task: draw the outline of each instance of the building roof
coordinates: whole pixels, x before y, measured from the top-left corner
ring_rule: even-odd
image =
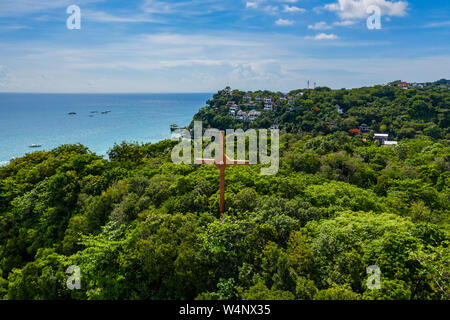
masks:
[[[383,138],[388,138],[389,134],[381,134],[375,133],[374,136],[374,138],[378,138],[376,137]]]

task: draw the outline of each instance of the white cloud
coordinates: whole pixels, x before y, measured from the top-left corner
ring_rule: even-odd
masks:
[[[297,7],[295,6],[284,5],[283,8],[283,12],[294,13],[302,13],[306,12],[306,9]]]
[[[147,13],[156,14],[154,13],[161,14],[173,13],[176,5],[167,3],[167,2],[162,1],[150,0],[145,0],[144,4],[142,6],[143,10]],[[179,3],[180,6],[184,3]]]
[[[385,16],[392,16],[401,17],[406,15],[406,11],[408,6],[408,2],[404,1],[375,0],[374,0],[338,0],[338,2],[330,4],[324,6],[325,9],[336,13],[341,19],[360,19],[365,18],[369,15],[366,11],[369,6],[373,5],[378,6],[381,10],[381,14]]]
[[[17,16],[21,16],[41,12],[47,12],[47,11],[65,7],[74,4],[74,0],[20,0],[6,1],[2,0],[4,1],[0,1],[0,16],[5,17]],[[90,3],[102,1],[100,0],[77,0],[76,4],[80,6]]]
[[[129,23],[150,22],[162,22],[144,15],[119,16],[109,14],[101,11],[97,11],[83,10],[83,18],[86,18],[88,20],[100,22],[104,22],[109,23],[107,22],[118,23]]]
[[[356,46],[370,46],[387,44],[370,41],[360,42],[328,41],[321,35],[310,38],[324,41],[311,41],[295,35],[268,34],[237,32],[213,32],[200,34],[164,33],[117,38],[110,38],[108,43],[80,47],[71,43],[38,39],[31,41],[19,39],[17,43],[10,44],[0,41],[0,59],[2,65],[7,67],[5,79],[0,87],[1,92],[202,92],[212,92],[224,87],[227,83],[244,90],[268,89],[286,91],[304,86],[307,79],[312,79],[318,83],[335,88],[352,87],[384,83],[399,78],[412,81],[430,81],[445,77],[445,65],[450,65],[450,56],[405,57],[401,55],[379,58],[354,53]],[[333,56],[313,57],[304,48],[337,48],[342,46],[352,48],[348,55],[337,59]]]
[[[281,18],[277,20],[276,20],[275,24],[279,26],[290,26],[294,24],[295,22],[295,21],[287,19],[283,19]]]
[[[305,37],[306,39],[317,40],[335,40],[339,38],[337,35],[333,34],[320,33],[313,37],[309,36]]]
[[[8,68],[6,66],[0,65],[0,86],[5,86],[9,84],[10,82],[10,72]]]
[[[349,26],[353,25],[357,23],[357,21],[353,20],[344,20],[342,21],[338,21],[333,23],[333,26]]]
[[[436,22],[430,23],[425,25],[425,28],[432,28],[439,27],[450,26],[450,20],[446,21]]]
[[[268,5],[263,8],[263,11],[267,12],[269,14],[274,14],[278,13],[279,9],[277,6],[269,5]]]
[[[308,29],[315,30],[327,30],[331,29],[336,26],[339,27],[345,26],[349,26],[353,25],[357,23],[357,21],[353,20],[344,20],[342,21],[338,21],[331,24],[333,25],[330,25],[324,21],[318,22],[312,25],[308,25]]]
[[[140,6],[141,10],[148,14],[157,15],[169,15],[190,16],[197,16],[219,11],[223,11],[230,8],[222,1],[218,0],[187,0],[183,1],[153,0],[144,0],[144,3]],[[252,1],[248,1],[248,3],[257,3],[261,0],[254,0]]]
[[[246,8],[258,8],[258,2],[252,2],[248,1],[250,2],[246,2]]]
[[[327,22],[322,21],[320,22],[318,22],[313,25],[308,25],[308,29],[317,30],[325,30],[333,28],[326,23]]]
[[[19,30],[27,29],[31,29],[31,27],[26,25],[2,25],[1,27],[0,25],[0,30],[8,30],[12,31]]]

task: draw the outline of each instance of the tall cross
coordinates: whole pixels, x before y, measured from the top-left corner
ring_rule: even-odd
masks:
[[[249,161],[245,160],[231,160],[225,153],[225,135],[224,131],[220,131],[220,150],[222,150],[222,154],[216,155],[216,159],[197,159],[194,161],[198,164],[206,164],[215,165],[219,169],[220,173],[220,216],[222,217],[224,211],[225,189],[225,170],[231,165],[249,165]]]

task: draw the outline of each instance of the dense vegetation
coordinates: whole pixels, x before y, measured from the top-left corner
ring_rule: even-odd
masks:
[[[314,89],[294,90],[288,94],[293,100],[291,105],[286,98],[283,102],[280,98],[284,96],[281,92],[260,91],[247,93],[235,89],[228,95],[223,91],[218,92],[205,108],[201,109],[194,119],[204,121],[206,127],[210,127],[222,129],[233,128],[268,128],[275,123],[279,125],[280,129],[290,133],[305,132],[315,135],[324,135],[336,132],[358,129],[361,124],[367,124],[371,130],[381,133],[388,133],[395,139],[413,138],[419,135],[425,135],[435,139],[449,139],[450,112],[450,83],[441,89],[439,81],[424,88],[414,88],[406,90],[394,85],[377,86],[351,90],[334,90],[324,87]],[[242,121],[235,119],[229,115],[229,110],[226,105],[228,101],[234,101],[244,112],[255,108],[263,113],[256,121]],[[273,111],[263,111],[265,97],[272,97],[275,107]],[[249,100],[244,99],[246,95],[250,96],[255,107],[248,106]],[[343,114],[337,112],[336,105],[341,107]],[[258,96],[262,101],[254,100]]]
[[[47,152],[36,152],[14,160],[7,166],[0,168],[0,298],[9,299],[402,299],[450,299],[450,203],[449,89],[437,88],[405,90],[392,86],[333,91],[326,88],[307,90],[290,105],[280,104],[253,122],[240,122],[229,117],[225,106],[228,101],[244,94],[238,91],[232,97],[224,97],[220,92],[194,117],[213,127],[268,127],[276,121],[282,129],[280,171],[275,176],[260,176],[259,166],[231,167],[227,170],[226,214],[223,219],[218,218],[219,195],[219,174],[213,165],[176,165],[171,162],[170,152],[175,142],[165,141],[154,144],[122,143],[111,148],[108,161],[79,145],[66,145]],[[396,147],[378,147],[368,135],[348,134],[362,122],[367,123],[371,129],[384,131],[400,141]],[[66,268],[77,264],[82,271],[81,290],[68,291]],[[380,290],[368,290],[366,267],[376,264],[382,271]],[[335,103],[345,109],[342,115],[336,112]],[[275,97],[278,93],[259,92]]]

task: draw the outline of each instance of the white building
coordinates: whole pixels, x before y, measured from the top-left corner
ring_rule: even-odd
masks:
[[[229,114],[234,117],[235,116],[237,111],[238,111],[238,107],[237,106],[233,106],[229,108]]]
[[[255,121],[261,114],[261,112],[254,110],[253,110],[248,113],[248,120],[253,121]]]
[[[236,114],[236,119],[239,120],[243,120],[241,121],[247,120],[248,116],[247,113],[241,110],[239,110]]]
[[[398,145],[398,142],[396,141],[389,141],[387,140],[389,136],[388,134],[380,134],[376,133],[375,135],[374,133],[374,139],[378,141],[379,146],[389,146]]]
[[[272,111],[273,109],[273,104],[271,103],[266,103],[264,106],[264,110],[268,111]]]
[[[359,128],[362,133],[368,133],[370,131],[370,127],[366,124],[364,124],[364,123],[360,125]]]

